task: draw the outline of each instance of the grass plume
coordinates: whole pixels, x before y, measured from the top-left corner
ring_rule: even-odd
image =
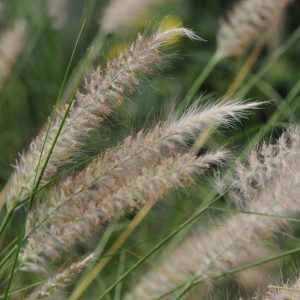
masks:
[[[33,268],[37,268],[41,253],[46,253],[43,246],[42,237],[48,236],[48,247],[49,257],[58,257],[59,251],[55,250],[63,244],[69,245],[75,243],[80,227],[85,232],[84,236],[106,223],[116,215],[122,215],[128,205],[120,206],[120,213],[112,209],[112,214],[105,215],[100,209],[107,200],[106,206],[114,205],[110,198],[122,188],[126,190],[128,183],[135,182],[137,177],[156,168],[167,158],[177,153],[183,153],[186,149],[186,141],[196,136],[203,127],[213,123],[229,124],[232,119],[237,118],[244,114],[244,110],[256,107],[257,103],[246,104],[229,102],[230,103],[211,105],[199,110],[194,106],[187,113],[177,120],[172,116],[164,123],[160,123],[147,133],[142,131],[134,137],[128,137],[122,145],[108,151],[91,162],[88,166],[73,177],[66,178],[58,187],[53,187],[49,198],[38,204],[31,214],[27,228],[27,232],[29,236],[28,245],[23,253],[23,261],[33,261]],[[72,230],[74,238],[67,239],[63,242],[66,233],[69,237]],[[35,231],[38,224],[43,225]],[[84,219],[83,215],[87,215],[87,220]],[[69,232],[68,235],[64,228]],[[39,250],[38,243],[41,249]]]
[[[0,299],[16,298],[21,299],[139,299],[249,299],[255,295],[259,299],[299,298],[294,263],[300,256],[299,233],[299,169],[300,143],[299,114],[300,70],[297,65],[300,31],[297,12],[300,3],[290,0],[172,1],[168,0],[86,0],[0,1],[0,255]],[[200,39],[190,27],[205,35],[206,44],[193,42]],[[273,278],[283,278],[274,284]]]
[[[133,212],[139,209],[148,201],[155,201],[177,187],[190,185],[193,182],[192,177],[195,173],[199,173],[208,168],[210,164],[222,160],[225,156],[223,152],[204,155],[196,160],[192,154],[178,155],[171,157],[162,159],[159,165],[152,167],[149,163],[141,168],[140,173],[133,179],[129,179],[126,183],[116,182],[111,182],[99,184],[96,180],[92,186],[77,197],[72,197],[71,205],[64,207],[51,215],[48,221],[44,224],[29,237],[28,242],[21,256],[22,262],[25,266],[22,268],[37,271],[43,268],[49,259],[53,259],[57,258],[61,249],[65,249],[73,245],[79,241],[87,239],[93,232],[112,220],[121,217],[127,212]],[[115,192],[106,186],[111,184],[120,186]],[[74,183],[70,182],[69,191],[60,191],[58,192],[70,193],[70,188]],[[66,201],[63,194],[60,201]],[[55,195],[58,199],[58,194]]]

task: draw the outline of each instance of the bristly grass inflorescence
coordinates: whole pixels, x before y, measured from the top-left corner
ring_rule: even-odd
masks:
[[[116,59],[109,61],[104,69],[100,68],[96,68],[85,81],[84,91],[76,93],[76,99],[63,126],[62,130],[46,168],[41,185],[45,184],[51,178],[56,175],[61,167],[76,160],[76,158],[82,154],[82,148],[86,139],[90,134],[93,129],[98,128],[100,123],[110,114],[115,107],[121,105],[125,100],[128,95],[132,94],[139,83],[139,75],[144,74],[148,74],[152,68],[160,64],[163,59],[159,51],[162,47],[169,43],[169,38],[175,35],[179,35],[186,36],[193,39],[199,39],[191,30],[184,28],[175,28],[164,32],[158,31],[149,37],[139,35],[136,41]],[[6,199],[9,210],[10,209],[30,195],[36,173],[41,171],[36,169],[40,158],[40,166],[42,166],[46,159],[64,115],[66,107],[61,105],[54,114],[54,118],[47,136],[47,127],[45,127],[31,144],[26,153],[21,155],[16,167],[16,170],[8,184]],[[44,146],[44,140],[47,137],[46,141]]]
[[[95,254],[93,253],[75,262],[61,270],[47,280],[34,290],[30,295],[26,297],[26,300],[48,299],[56,292],[66,287],[71,284],[74,279],[79,276],[82,271],[95,260]]]
[[[175,290],[177,286],[184,286],[195,278],[200,282],[212,285],[215,276],[228,272],[229,270],[240,266],[240,259],[243,255],[251,258],[254,244],[259,246],[267,241],[271,241],[275,235],[282,232],[288,222],[283,217],[291,217],[299,213],[300,161],[300,130],[292,128],[281,136],[276,144],[265,145],[256,153],[252,151],[247,164],[240,164],[235,175],[226,184],[236,189],[236,197],[243,200],[243,204],[239,203],[248,214],[236,214],[225,218],[218,222],[223,225],[204,231],[199,231],[184,239],[179,246],[175,249],[170,257],[166,258],[156,270],[150,272],[133,289],[128,295],[126,299],[155,299]],[[268,216],[262,214],[278,216],[283,218],[276,218]]]
[[[242,55],[256,38],[263,32],[271,29],[273,25],[286,7],[292,0],[242,0],[236,4],[236,5],[226,19],[221,22],[217,38],[217,52],[216,56],[220,59],[232,56],[238,56]]]
[[[221,22],[216,34],[212,29],[218,27],[219,14],[207,17],[217,6],[209,2],[153,0],[110,0],[105,3],[98,1],[47,0],[30,5],[21,0],[0,2],[0,184],[4,186],[0,193],[0,218],[0,298],[44,299],[66,297],[73,300],[84,298],[126,300],[223,298],[238,299],[299,299],[299,275],[289,275],[291,262],[300,253],[299,240],[291,234],[299,231],[300,157],[299,101],[300,85],[296,63],[299,53],[291,47],[300,39],[300,29],[295,16],[298,3],[292,0],[238,0]],[[174,47],[184,36],[189,39],[180,50],[185,56],[172,62],[168,78],[163,71],[175,55]],[[276,42],[277,49],[271,53],[264,48],[272,34],[294,32],[285,39]],[[183,24],[201,31],[208,43],[194,43],[201,38]],[[28,148],[20,154],[14,168],[10,165],[16,155],[27,144]],[[280,269],[280,285],[274,285],[274,272]],[[204,83],[208,96],[196,97]],[[41,123],[53,105],[52,113],[42,128]],[[230,131],[242,118],[244,122],[235,130]],[[215,73],[215,66],[222,61],[222,67]],[[254,110],[254,118],[244,119]],[[132,43],[124,34],[135,37]],[[252,100],[242,100],[248,93]],[[211,102],[211,94],[219,98]],[[210,44],[217,36],[217,45]],[[144,84],[150,77],[152,84]],[[158,26],[151,26],[160,19]],[[283,14],[286,18],[278,22]]]
[[[220,153],[212,153],[194,160],[194,155],[185,156],[185,164],[180,155],[187,150],[185,144],[188,139],[193,137],[206,126],[213,123],[229,123],[230,119],[243,115],[245,109],[257,107],[257,103],[246,104],[229,102],[230,103],[211,105],[202,111],[194,107],[185,115],[177,120],[170,118],[167,122],[158,124],[154,129],[148,132],[140,132],[134,137],[127,138],[124,143],[112,150],[108,151],[91,162],[88,166],[73,177],[66,178],[59,186],[53,188],[48,198],[35,207],[31,214],[27,228],[28,242],[22,254],[22,262],[26,265],[22,268],[28,268],[33,270],[43,269],[47,260],[57,258],[62,250],[87,237],[94,231],[100,228],[111,220],[121,216],[126,212],[131,212],[139,208],[148,201],[155,201],[172,189],[179,185],[186,185],[192,177],[193,173],[202,172],[208,167],[209,163],[218,162],[224,154]],[[181,168],[175,168],[171,173],[172,165],[181,164]],[[170,173],[158,176],[159,172],[167,172],[169,168]]]

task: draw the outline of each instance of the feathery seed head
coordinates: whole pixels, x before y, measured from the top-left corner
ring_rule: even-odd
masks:
[[[217,40],[218,45],[217,52],[218,59],[221,59],[232,56],[239,56],[245,53],[250,44],[259,36],[262,31],[269,29],[281,14],[284,9],[292,0],[241,0],[234,8],[226,20],[222,21],[219,30]]]

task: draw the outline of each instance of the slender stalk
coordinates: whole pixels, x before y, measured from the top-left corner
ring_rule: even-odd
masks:
[[[254,211],[241,210],[231,209],[219,207],[211,207],[210,209],[219,211],[236,213],[243,214],[258,215],[262,216],[267,217],[278,219],[282,219],[291,222],[300,223],[300,220],[296,218],[287,217],[283,216],[266,213],[252,212]]]
[[[279,103],[284,100],[283,99],[281,95],[268,83],[262,79],[257,83],[258,90],[259,89],[266,97],[266,98],[270,99],[274,99],[274,102],[277,103]]]
[[[227,90],[223,98],[222,102],[226,102],[234,95],[241,85],[244,80],[247,76],[254,65],[264,46],[271,32],[270,30],[265,33],[261,39],[259,39],[256,45],[235,77],[233,81]],[[202,132],[197,139],[191,149],[193,151],[197,151],[201,148],[216,129],[216,125],[212,125]]]
[[[2,257],[8,250],[12,248],[12,246],[14,246],[17,240],[16,238],[9,243],[9,244],[4,247],[0,253],[0,257]]]
[[[121,252],[118,270],[118,276],[120,276],[125,270],[126,253],[125,251]],[[114,297],[113,299],[115,300],[119,300],[121,299],[122,283],[120,283],[120,284],[116,286]]]
[[[16,244],[6,255],[2,260],[0,264],[0,269],[4,266],[2,265],[6,265],[5,264],[12,256],[17,249],[17,248]]]
[[[287,291],[296,292],[300,293],[300,290],[296,288],[288,287],[273,285],[268,285],[268,289],[274,289]]]
[[[10,291],[8,295],[9,296],[11,296],[17,294],[21,292],[23,292],[29,289],[37,286],[41,284],[47,280],[48,279],[45,279],[38,281],[25,287],[18,288]],[[0,299],[2,299],[6,296],[4,294],[0,294]]]
[[[1,224],[0,231],[0,237],[3,233],[3,232],[5,229],[13,214],[15,209],[10,209],[12,210],[9,210],[7,214],[6,214],[4,219]]]
[[[255,47],[247,59],[229,87],[226,92],[224,96],[224,101],[225,101],[235,94],[236,92],[239,88],[244,80],[247,76],[254,65],[270,35],[271,31],[269,29],[269,31],[265,33],[261,39],[259,39]]]

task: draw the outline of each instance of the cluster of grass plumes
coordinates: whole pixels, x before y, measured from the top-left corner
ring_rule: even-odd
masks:
[[[53,188],[48,198],[35,208],[29,218],[27,232],[29,236],[27,244],[21,257],[26,269],[36,270],[44,268],[45,263],[51,259],[56,259],[61,249],[72,246],[81,239],[85,239],[96,229],[100,228],[109,221],[121,216],[126,212],[132,212],[144,205],[148,201],[155,201],[177,186],[187,186],[191,181],[193,174],[203,172],[210,164],[222,161],[225,157],[225,152],[219,152],[207,154],[196,159],[193,154],[177,155],[186,151],[185,142],[200,132],[202,128],[209,124],[216,123],[228,123],[230,119],[236,118],[247,108],[255,107],[257,103],[243,104],[233,103],[212,105],[202,111],[195,108],[178,120],[171,117],[169,121],[157,125],[154,129],[147,132],[140,132],[134,137],[127,138],[124,143],[114,149],[109,150],[98,158],[91,162],[88,166],[73,177],[67,178],[57,187]]]
[[[0,45],[13,58],[3,66],[6,85],[0,95],[0,126],[11,121],[16,129],[0,134],[0,182],[5,187],[0,193],[0,205],[7,204],[0,212],[0,298],[45,299],[67,298],[71,300],[84,299],[149,299],[205,299],[210,292],[216,300],[230,288],[232,299],[256,297],[266,299],[296,298],[297,282],[283,287],[272,285],[277,264],[273,262],[300,252],[297,239],[293,238],[294,227],[298,231],[300,164],[300,131],[298,121],[299,79],[293,87],[292,78],[297,69],[289,58],[298,58],[292,47],[300,37],[300,30],[296,30],[272,53],[262,51],[271,31],[289,32],[291,24],[285,23],[286,30],[273,26],[284,12],[295,13],[285,9],[293,0],[240,0],[222,22],[217,33],[206,29],[218,27],[219,14],[214,18],[205,18],[207,27],[201,25],[203,14],[194,2],[169,2],[161,0],[85,1],[54,0],[32,6],[25,4],[26,12],[22,13],[23,6],[0,18],[0,26],[7,22],[6,28],[14,28],[13,20],[26,20],[26,28],[21,26],[24,35],[17,46],[12,45],[21,35],[16,32]],[[167,63],[174,54],[173,45],[186,37],[191,40],[201,40],[193,31],[184,27],[187,22],[189,28],[199,29],[208,41],[205,48],[193,41],[185,42],[182,59]],[[146,13],[150,10],[156,14],[151,20],[163,19],[153,31],[149,25],[142,35],[133,28],[149,21]],[[26,150],[19,157],[16,167],[10,171],[6,164],[15,157],[23,146]],[[215,101],[208,100],[211,96],[196,97],[208,79],[205,90],[220,98]],[[285,54],[288,58],[278,65],[286,76],[282,81],[276,62]],[[42,102],[44,117],[52,113],[46,123],[35,101]],[[220,68],[215,75],[214,68],[223,59],[225,68]],[[170,65],[168,77],[161,73],[166,64]],[[242,100],[248,92],[257,100]],[[231,127],[242,119],[243,123],[234,131]],[[128,42],[130,33],[137,37],[133,43]],[[217,36],[217,48],[210,43]],[[16,130],[20,132],[19,139],[12,136]],[[240,58],[234,61],[224,60],[234,56]],[[289,262],[283,260],[283,268],[289,267]],[[67,46],[76,39],[74,49]],[[6,3],[4,7],[9,12],[12,6]],[[199,77],[192,78],[198,67]],[[205,9],[214,5],[201,3]],[[29,133],[20,138],[26,127]],[[20,63],[16,60],[23,51]],[[294,282],[285,278],[280,282]],[[205,65],[200,63],[211,57]],[[14,106],[23,108],[16,112]]]
[[[230,270],[240,266],[240,258],[247,255],[250,259],[253,254],[253,245],[263,243],[267,240],[271,241],[276,233],[281,233],[288,223],[284,218],[296,215],[299,211],[300,166],[299,162],[300,154],[300,134],[299,129],[290,129],[280,137],[277,143],[273,145],[265,145],[256,153],[252,153],[247,164],[240,164],[234,177],[229,180],[231,186],[238,190],[236,196],[243,201],[242,207],[249,214],[238,214],[219,221],[222,226],[196,233],[182,241],[181,245],[173,251],[172,255],[163,261],[161,266],[155,271],[149,273],[135,288],[126,299],[155,299],[174,291],[179,286],[190,287],[197,283],[205,282],[211,286],[215,277],[221,274],[225,274]]]
[[[210,163],[215,163],[224,158],[224,153],[215,153],[196,160],[193,155],[189,155],[177,156],[162,160],[159,165],[155,167],[151,164],[148,166],[144,165],[141,171],[136,173],[136,179],[128,179],[127,172],[118,178],[104,178],[104,182],[101,186],[101,179],[95,178],[93,176],[101,166],[101,164],[88,169],[88,174],[81,175],[76,179],[80,182],[70,181],[63,183],[63,188],[54,192],[53,198],[54,206],[52,211],[52,203],[47,204],[42,206],[37,213],[43,213],[47,211],[46,221],[41,220],[42,225],[33,233],[29,231],[29,236],[28,243],[21,256],[21,262],[25,269],[36,271],[41,270],[49,260],[56,259],[60,248],[66,248],[72,246],[78,241],[87,239],[93,231],[100,228],[105,224],[114,219],[123,215],[127,212],[133,212],[139,209],[148,201],[155,201],[177,186],[189,186],[192,182],[192,175],[200,170],[207,169]],[[88,177],[87,184],[84,179],[79,177]],[[71,188],[75,183],[75,191]],[[126,180],[122,185],[121,179]],[[51,209],[46,210],[48,205]],[[105,180],[109,180],[106,185]],[[77,193],[79,196],[75,197]]]
[[[26,153],[21,155],[14,174],[8,185],[6,200],[9,209],[13,208],[18,202],[23,200],[30,195],[34,184],[35,174],[40,172],[42,167],[53,144],[55,141],[55,147],[45,170],[41,184],[41,186],[58,173],[60,167],[69,163],[73,163],[78,155],[82,155],[82,148],[91,131],[98,127],[103,120],[105,120],[115,107],[121,105],[127,99],[126,96],[131,95],[139,83],[139,75],[144,74],[148,74],[154,66],[163,62],[159,52],[160,48],[168,44],[169,38],[175,35],[182,35],[194,39],[199,39],[193,32],[185,28],[175,28],[164,32],[158,31],[149,37],[139,35],[136,41],[116,59],[109,61],[104,69],[100,68],[95,69],[85,82],[84,92],[77,92],[75,101],[69,106],[60,106],[50,119],[50,124],[44,128],[34,141],[31,143],[30,148]],[[56,142],[57,133],[60,128],[62,123],[64,123],[59,136]]]

